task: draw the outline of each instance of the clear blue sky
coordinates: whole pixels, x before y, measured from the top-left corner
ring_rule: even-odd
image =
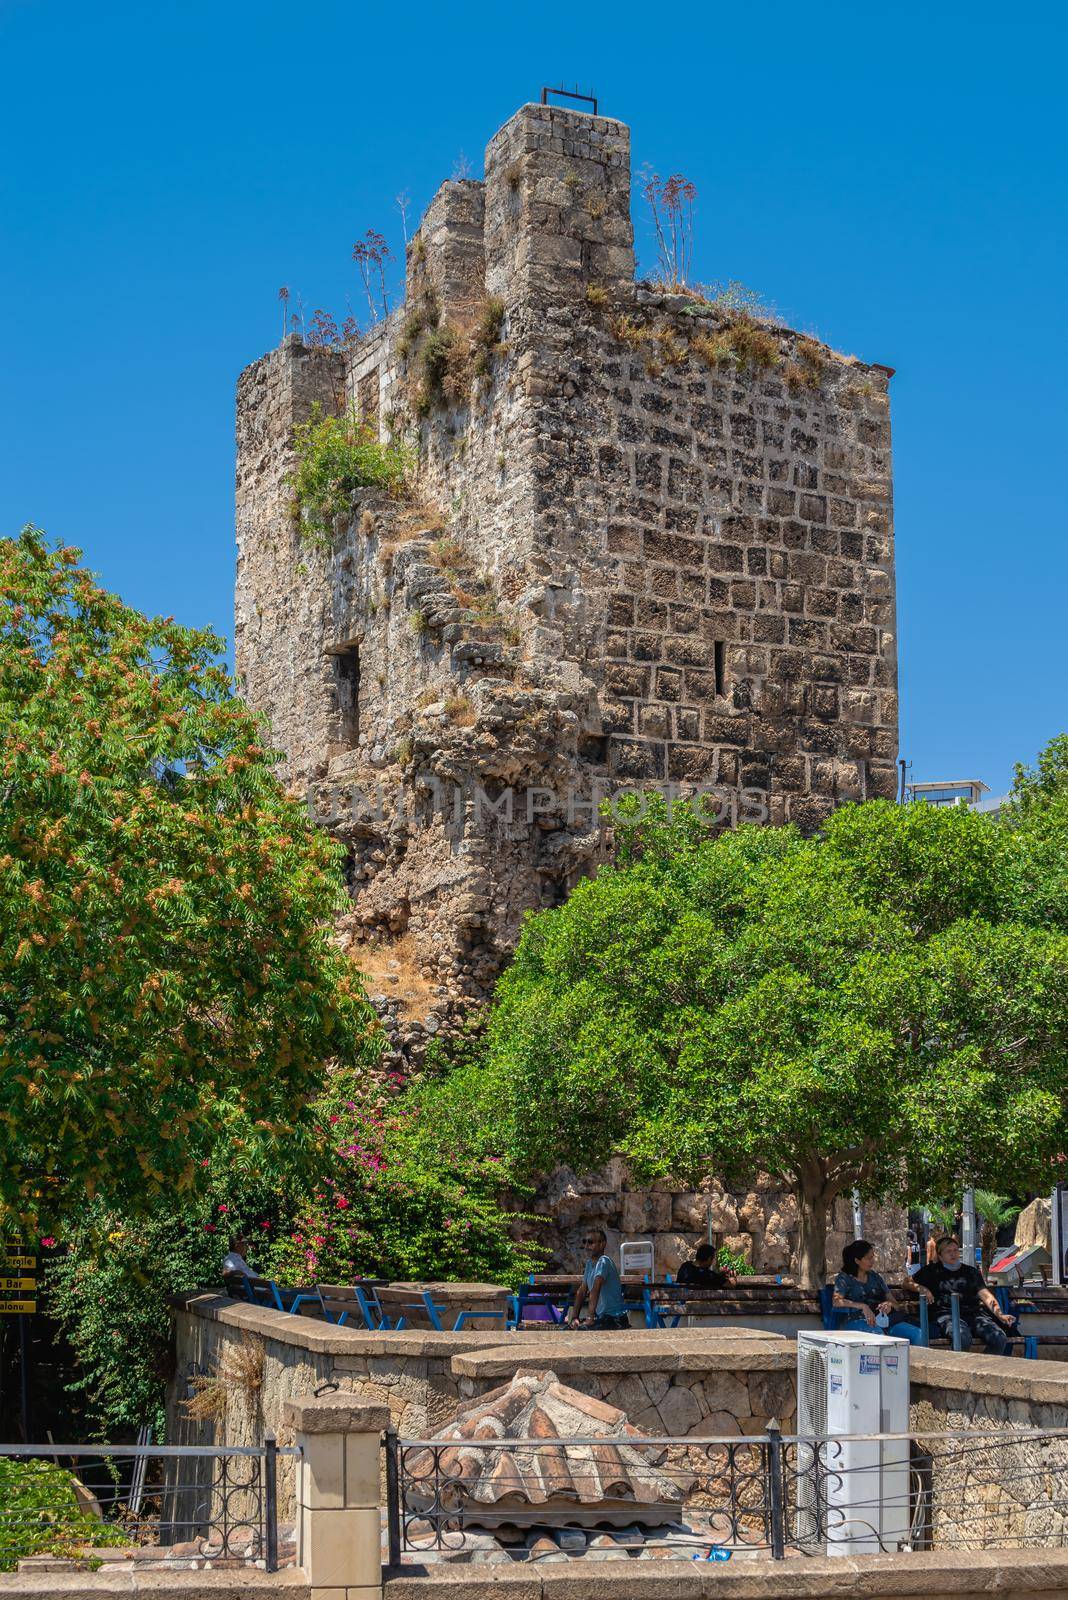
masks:
[[[1064,59],[1068,27],[1054,6],[774,4],[659,10],[650,4],[500,6],[319,4],[306,10],[264,0],[160,5],[0,0],[3,63],[0,279],[5,326],[0,397],[0,527],[10,532],[29,519],[83,548],[106,582],[139,607],[232,631],[233,392],[238,371],[278,339],[277,289],[283,283],[340,314],[357,295],[350,243],[370,225],[400,241],[394,195],[407,188],[417,215],[464,154],[478,176],[486,139],[545,83],[592,82],[606,112],[631,123],[635,162],[688,173],[699,185],[698,277],[740,279],[840,349],[898,368],[893,384],[903,743],[917,778],[976,775],[1001,790],[1013,763],[1068,726],[1065,698],[1066,423]]]

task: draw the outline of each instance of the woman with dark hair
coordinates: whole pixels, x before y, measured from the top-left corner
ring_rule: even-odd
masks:
[[[884,1279],[874,1268],[875,1252],[872,1244],[865,1240],[856,1240],[846,1246],[843,1252],[843,1270],[837,1275],[834,1286],[833,1304],[835,1308],[857,1313],[844,1324],[845,1329],[903,1338],[915,1345],[922,1344],[922,1330],[907,1320],[903,1313],[895,1309]]]

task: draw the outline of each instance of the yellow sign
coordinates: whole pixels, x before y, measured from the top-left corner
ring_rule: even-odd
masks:
[[[19,1300],[6,1300],[0,1299],[0,1315],[9,1314],[21,1314],[34,1315],[37,1310],[37,1303],[35,1299]]]
[[[32,1271],[36,1269],[37,1261],[35,1256],[29,1255],[11,1255],[0,1261],[0,1270],[17,1271],[25,1269]]]
[[[0,1276],[0,1293],[15,1291],[35,1291],[37,1286],[37,1280],[33,1277],[12,1277]]]

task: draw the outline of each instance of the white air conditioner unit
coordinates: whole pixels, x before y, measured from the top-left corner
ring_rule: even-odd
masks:
[[[858,1332],[798,1331],[797,1543],[833,1555],[896,1551],[908,1545],[910,1534],[909,1440],[856,1437],[885,1434],[907,1435],[909,1423],[909,1343],[903,1340]]]
[[[647,1275],[651,1280],[654,1275],[654,1245],[652,1240],[623,1241],[620,1246],[620,1274]]]

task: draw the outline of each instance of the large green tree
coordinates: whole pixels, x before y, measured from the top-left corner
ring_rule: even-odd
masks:
[[[71,548],[55,548],[35,529],[0,547],[0,1232],[55,1231],[92,1196],[128,1215],[194,1199],[212,1153],[225,1143],[237,1174],[299,1159],[314,1135],[305,1106],[320,1089],[326,1061],[372,1055],[371,1015],[358,974],[332,941],[330,920],[343,892],[335,848],[283,791],[255,718],[234,695],[213,634],[142,615],[102,588]]]
[[[577,887],[564,907],[531,917],[494,1003],[484,1067],[457,1075],[452,1090],[455,1128],[473,1125],[537,1170],[566,1160],[590,1166],[620,1152],[645,1176],[718,1173],[744,1180],[761,1168],[795,1189],[800,1209],[800,1273],[811,1284],[823,1278],[827,1213],[836,1195],[855,1186],[871,1198],[949,1192],[965,1180],[1002,1190],[1047,1184],[1050,1158],[1068,1142],[1068,940],[1053,917],[1039,918],[1023,899],[1024,865],[1036,855],[1023,833],[966,810],[870,803],[837,811],[818,840],[791,830],[744,827],[712,840],[692,811],[653,802],[645,819],[622,827],[620,863]]]

